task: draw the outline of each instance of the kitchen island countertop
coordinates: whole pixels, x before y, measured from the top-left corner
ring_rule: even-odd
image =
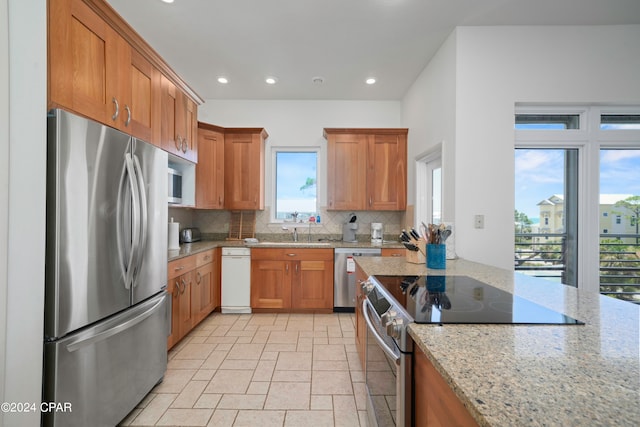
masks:
[[[466,275],[582,321],[585,325],[423,325],[413,324],[409,326],[409,334],[439,372],[478,423],[483,426],[594,426],[599,425],[636,426],[640,420],[640,306],[608,297],[502,269],[460,259],[447,261],[446,275]],[[367,274],[404,275],[443,274],[441,270],[427,270],[424,265],[407,263],[397,258],[368,257],[355,260]]]

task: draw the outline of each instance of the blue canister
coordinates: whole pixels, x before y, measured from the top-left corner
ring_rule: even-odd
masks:
[[[316,223],[320,224],[319,223],[321,222],[321,218],[320,215],[317,215],[316,218]]]
[[[426,247],[427,251],[426,258],[426,264],[427,268],[436,269],[446,269],[446,244],[427,244]]]

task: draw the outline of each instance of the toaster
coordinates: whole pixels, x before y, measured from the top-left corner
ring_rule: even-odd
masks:
[[[199,229],[197,228],[185,228],[180,231],[180,243],[189,243],[196,242],[201,240],[201,233]]]

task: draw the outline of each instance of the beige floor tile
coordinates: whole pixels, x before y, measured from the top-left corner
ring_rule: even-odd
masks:
[[[240,410],[235,420],[234,427],[281,427],[284,422],[286,411],[262,410]]]
[[[313,331],[314,329],[313,321],[300,320],[294,319],[290,319],[287,325],[287,331]]]
[[[289,351],[290,352],[297,351],[297,344],[271,344],[267,343],[265,346],[264,351],[273,352],[285,352]]]
[[[192,378],[195,374],[197,370],[187,369],[168,369],[166,372],[162,383],[158,384],[152,391],[155,393],[172,393],[179,394],[185,386]]]
[[[255,337],[251,336],[239,336],[236,342],[240,344],[242,343],[243,344],[254,343],[253,338]]]
[[[354,394],[349,372],[347,371],[312,371],[312,394]]]
[[[172,403],[170,406],[172,408],[192,408],[199,398],[205,389],[209,381],[190,381]]]
[[[333,411],[321,411],[311,410],[309,411],[287,411],[285,419],[284,427],[334,427],[333,416]]]
[[[299,331],[274,331],[270,333],[267,343],[272,344],[297,344],[299,336]]]
[[[262,332],[256,332],[253,337],[251,341],[253,343],[257,343],[266,344],[270,335],[270,332],[264,331]]]
[[[207,393],[203,393],[199,398],[194,405],[194,408],[206,408],[215,409],[221,398],[223,394]]]
[[[154,425],[161,417],[168,408],[175,398],[177,394],[157,394],[155,397],[139,414],[130,424],[132,426],[145,426]]]
[[[366,403],[367,397],[366,386],[364,382],[357,383],[352,383],[357,410],[366,410]]]
[[[252,381],[271,381],[276,362],[275,360],[260,360],[253,374]]]
[[[331,344],[323,345],[322,344],[316,345],[314,343],[313,357],[314,361],[318,360],[331,361],[338,361],[342,360],[346,361],[347,359],[346,353],[344,349],[344,345],[329,345]]]
[[[230,350],[225,359],[232,359],[249,360],[253,359],[256,360],[260,359],[261,354],[265,347],[265,344],[240,344],[236,343]]]
[[[313,360],[313,370],[326,370],[333,371],[338,370],[347,371],[349,370],[349,366],[347,361],[333,360]]]
[[[237,341],[237,337],[217,336],[209,336],[205,342],[205,343],[218,344],[233,344]]]
[[[258,360],[225,359],[221,364],[218,369],[221,370],[248,370],[246,369],[254,370],[258,364]]]
[[[365,376],[363,371],[359,370],[350,370],[351,377],[351,381],[355,383],[356,382],[364,382],[365,380]]]
[[[174,358],[168,361],[167,369],[198,369],[203,364],[204,360],[200,359],[178,359]]]
[[[216,350],[211,353],[208,358],[204,361],[200,367],[200,369],[204,369],[213,370],[218,369],[224,360],[228,352],[226,351],[220,351]]]
[[[283,371],[275,370],[271,382],[311,382],[311,370],[302,371],[304,370],[287,370]]]
[[[217,409],[263,409],[264,404],[266,395],[256,395],[234,394],[224,394],[218,404]]]
[[[251,382],[247,391],[246,394],[267,394],[270,386],[270,382],[257,382],[253,381],[255,382]]]
[[[211,380],[216,371],[217,370],[209,369],[199,369],[192,378],[192,380],[207,380],[207,381]]]
[[[219,370],[213,377],[206,388],[204,392],[207,393],[245,393],[248,387],[254,372],[251,370],[244,371],[240,370]]]
[[[279,356],[279,352],[275,351],[268,351],[264,350],[262,354],[260,360],[277,360],[278,356]]]
[[[176,354],[174,360],[181,359],[198,359],[203,360],[207,358],[215,348],[217,344],[212,344],[196,343],[190,342]]]
[[[279,354],[275,370],[311,370],[312,364],[312,352],[283,352]]]
[[[311,395],[311,403],[310,410],[333,410],[333,404],[332,395]]]
[[[199,426],[206,427],[213,413],[213,409],[168,409],[156,424],[156,426],[186,426],[195,427]]]
[[[367,410],[358,410],[358,412],[360,423],[360,427],[367,427],[369,426],[368,419],[368,415],[366,411]]]
[[[272,382],[265,403],[265,409],[309,409],[310,405],[310,382],[304,382],[296,383],[294,382]]]
[[[237,410],[231,410],[217,409],[213,414],[209,422],[208,427],[232,427],[238,412]]]

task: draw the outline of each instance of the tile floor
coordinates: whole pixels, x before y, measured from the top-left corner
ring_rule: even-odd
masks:
[[[331,426],[366,427],[365,396],[364,378],[354,342],[354,314],[258,314],[236,315],[213,313],[169,352],[168,370],[163,381],[130,413],[120,426],[260,426],[297,426],[312,427]]]

